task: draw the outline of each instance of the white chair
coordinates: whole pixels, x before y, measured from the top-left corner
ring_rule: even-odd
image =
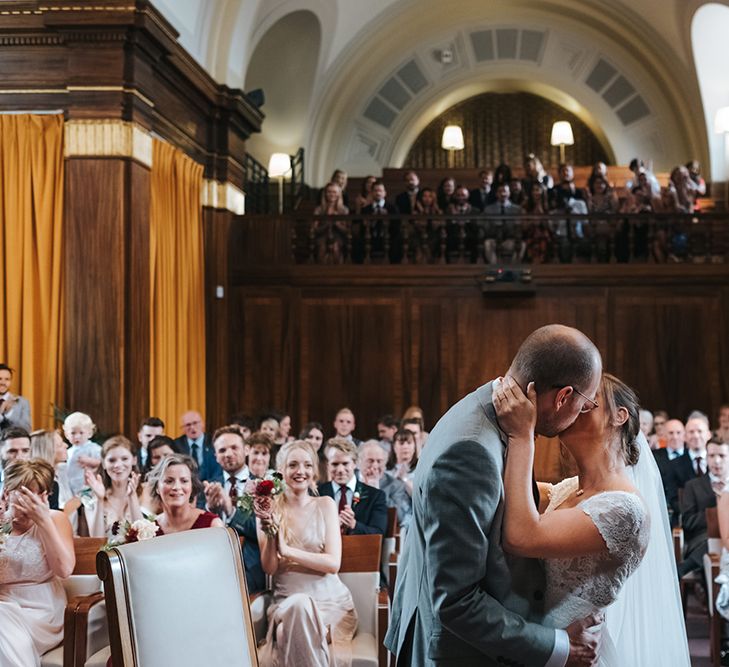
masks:
[[[720,560],[722,548],[718,520],[717,507],[706,508],[707,534],[708,538],[707,543],[708,553],[703,556],[704,573],[707,596],[707,604],[710,628],[710,644],[712,665],[719,667],[721,663],[720,659],[722,635],[724,620],[715,610],[715,602],[720,586],[714,581],[720,572]]]
[[[107,620],[103,594],[100,581],[95,573],[96,554],[103,545],[106,540],[94,538],[74,538],[74,545],[76,563],[73,574],[63,582],[68,600],[64,617],[64,641],[62,645],[44,654],[41,659],[41,667],[104,667],[109,654],[109,644]],[[105,654],[103,662],[98,661]]]
[[[209,528],[161,536],[153,539],[119,546],[97,556],[97,571],[104,584],[114,667],[197,667],[212,665],[258,666],[257,656],[238,536],[231,529]]]
[[[380,591],[381,535],[350,535],[342,537],[342,558],[339,576],[342,581],[350,590],[358,617],[358,627],[352,642],[352,667],[375,667],[387,665],[388,657],[382,643],[389,619],[389,603],[386,591]],[[267,610],[272,598],[268,591],[254,597],[251,610],[254,621],[256,637],[261,641],[265,640],[267,628]]]

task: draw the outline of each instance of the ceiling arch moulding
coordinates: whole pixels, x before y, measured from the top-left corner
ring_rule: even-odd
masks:
[[[489,16],[477,21],[472,18],[483,16],[483,5],[473,1],[465,0],[460,16],[467,14],[471,17],[467,25],[453,25],[453,15],[441,6],[427,12],[418,11],[417,3],[404,3],[391,12],[388,20],[382,15],[373,27],[374,36],[367,31],[337,58],[338,68],[327,71],[318,107],[314,110],[308,147],[315,179],[322,179],[342,158],[342,147],[351,147],[352,119],[359,116],[365,106],[394,69],[393,64],[404,62],[413,52],[427,60],[422,51],[453,38],[457,34],[467,35],[481,27],[493,27],[488,17],[499,16],[499,23],[550,30],[550,43],[555,33],[561,35],[564,43],[590,44],[590,48],[577,49],[573,55],[575,77],[586,76],[600,53],[608,54],[620,63],[619,72],[631,72],[630,85],[644,97],[650,110],[663,116],[663,124],[670,134],[670,143],[664,145],[665,151],[679,146],[681,151],[703,157],[703,128],[684,127],[678,116],[681,109],[686,109],[690,85],[684,91],[676,82],[676,73],[685,70],[685,64],[668,47],[669,58],[662,49],[651,50],[662,38],[652,36],[638,51],[630,44],[637,40],[631,11],[618,12],[627,25],[616,24],[614,20],[604,24],[604,7],[588,0],[581,2],[524,3],[498,3],[500,7],[489,7]],[[644,145],[660,147],[662,140],[644,129]],[[509,70],[489,79],[528,79]],[[441,87],[450,94],[454,93],[457,76],[451,73],[454,79]],[[572,98],[587,108],[581,97],[568,90]],[[407,35],[397,28],[403,21],[408,25]],[[379,165],[373,161],[367,167],[372,171]],[[371,83],[363,93],[361,81]],[[560,88],[552,81],[551,88]],[[599,103],[610,109],[604,100]]]

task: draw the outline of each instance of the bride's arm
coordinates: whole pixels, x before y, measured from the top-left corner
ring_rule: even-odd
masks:
[[[500,427],[509,436],[505,472],[505,508],[502,537],[504,549],[513,554],[525,557],[554,558],[572,557],[607,551],[607,546],[591,518],[579,508],[571,508],[540,515],[534,503],[532,491],[532,475],[534,456],[534,430],[536,422],[536,394],[533,383],[529,383],[526,397],[513,379],[508,376],[494,386],[494,402]]]
[[[283,536],[279,532],[279,553],[281,557],[294,561],[300,565],[323,574],[338,573],[341,563],[341,536],[339,520],[337,509],[333,499],[326,497],[317,498],[315,502],[320,503],[325,522],[325,537],[324,550],[319,554],[290,546],[283,540]]]

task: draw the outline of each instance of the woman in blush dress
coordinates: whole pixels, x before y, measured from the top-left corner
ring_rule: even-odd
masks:
[[[258,650],[261,667],[284,667],[295,664],[299,667],[345,667],[351,664],[352,658],[349,646],[357,625],[356,613],[350,592],[337,575],[341,562],[341,536],[337,509],[332,498],[315,496],[318,461],[316,453],[306,441],[294,441],[283,446],[277,457],[277,468],[284,478],[286,489],[269,511],[260,507],[256,510],[258,535],[263,569],[273,578],[273,602],[268,610],[268,631],[265,644]],[[269,535],[275,527],[277,531],[273,537]]]
[[[223,523],[217,515],[195,507],[195,500],[204,487],[199,479],[195,463],[191,457],[179,454],[172,454],[164,458],[149,474],[148,481],[152,499],[158,502],[163,512],[155,519],[160,528],[157,535],[174,533],[192,529],[215,527],[223,527]]]
[[[10,527],[10,532],[0,537],[0,656],[1,667],[39,667],[42,654],[58,645],[63,640],[63,627],[66,596],[60,580],[71,576],[75,563],[71,524],[62,512],[49,509],[48,498],[54,479],[53,466],[39,458],[9,464],[5,471],[3,494],[0,500],[0,523]]]

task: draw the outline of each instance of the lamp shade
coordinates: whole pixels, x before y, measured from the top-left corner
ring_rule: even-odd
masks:
[[[461,127],[456,125],[449,125],[444,128],[442,139],[442,148],[446,150],[464,150],[464,139]]]
[[[721,108],[717,110],[715,117],[714,128],[716,133],[721,134],[725,133],[729,133],[729,106]]]
[[[275,153],[271,155],[268,168],[269,176],[274,178],[278,177],[282,177],[288,174],[291,169],[291,158],[288,154],[282,153]]]
[[[571,124],[567,121],[558,121],[553,124],[550,142],[552,146],[563,145],[574,145],[574,139]]]

